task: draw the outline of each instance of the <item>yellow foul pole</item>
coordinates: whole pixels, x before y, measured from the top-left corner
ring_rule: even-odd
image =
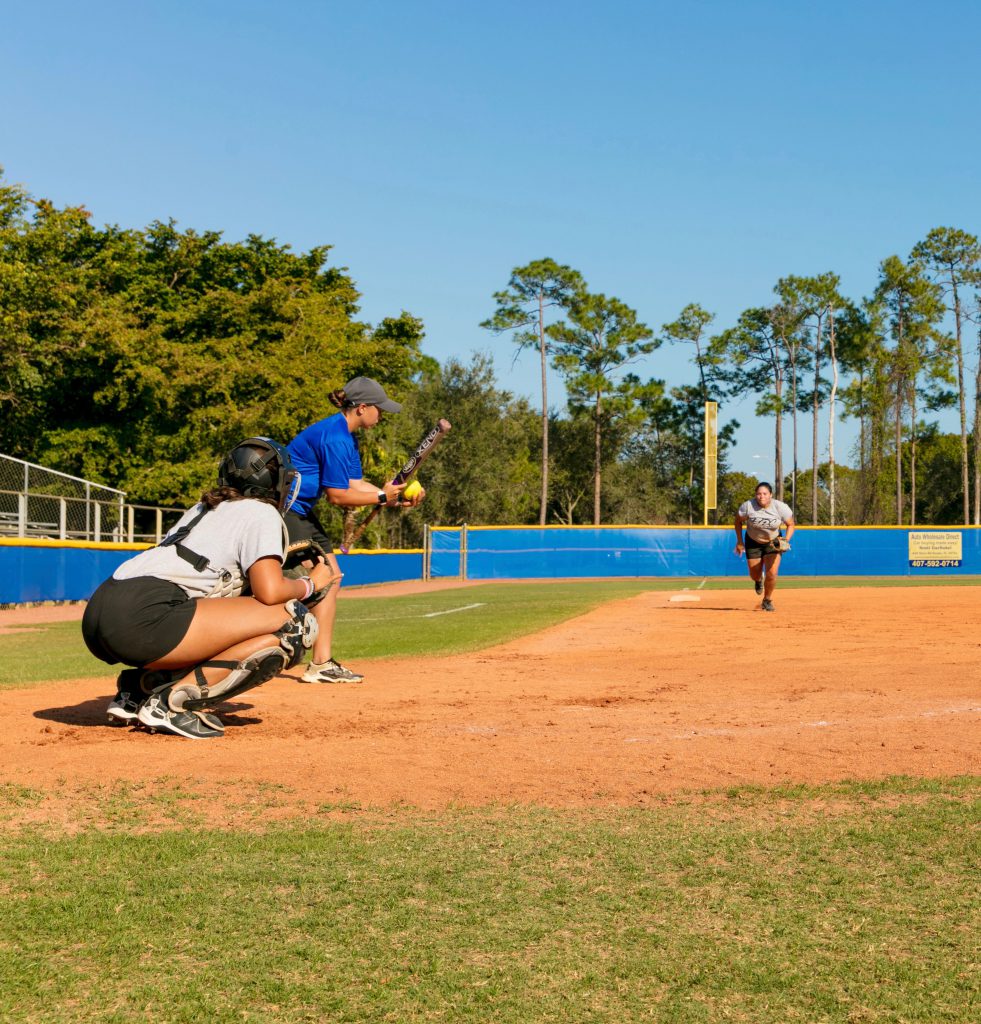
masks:
[[[704,455],[704,515],[703,524],[708,525],[708,510],[717,508],[717,459],[718,449],[717,418],[718,404],[708,400],[705,404]]]

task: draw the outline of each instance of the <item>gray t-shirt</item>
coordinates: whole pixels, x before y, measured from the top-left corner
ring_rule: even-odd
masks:
[[[151,576],[177,583],[191,598],[208,596],[220,581],[222,569],[241,579],[246,577],[250,567],[262,557],[274,557],[283,562],[285,546],[285,532],[283,519],[275,507],[264,502],[252,499],[224,501],[201,519],[183,542],[184,546],[207,559],[209,564],[201,573],[179,555],[175,546],[157,547],[144,551],[122,563],[113,574],[114,579],[121,580]],[[187,512],[168,534],[169,536],[199,513],[204,506],[198,504]]]
[[[738,510],[738,515],[745,523],[748,536],[756,541],[770,541],[778,536],[781,525],[793,520],[793,510],[785,503],[773,498],[764,510],[754,498],[743,503]]]

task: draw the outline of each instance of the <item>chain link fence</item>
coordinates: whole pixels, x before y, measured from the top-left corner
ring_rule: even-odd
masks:
[[[157,543],[185,510],[128,503],[124,492],[4,455],[0,455],[0,537],[35,538],[105,542]]]

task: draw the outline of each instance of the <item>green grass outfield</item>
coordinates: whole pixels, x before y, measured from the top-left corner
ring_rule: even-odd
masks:
[[[711,590],[749,590],[748,578],[707,579],[630,579],[620,580],[489,583],[474,587],[436,590],[408,596],[339,601],[334,653],[343,661],[389,656],[429,656],[479,650],[557,624],[607,602],[648,591]],[[92,657],[83,645],[78,621],[27,626],[0,637],[0,687],[21,686],[45,681],[105,675],[114,677],[116,670]],[[981,584],[980,577],[845,577],[835,578],[788,577],[780,579],[780,589],[870,586],[952,586]]]
[[[370,812],[352,808],[317,822],[245,833],[209,831],[201,801],[179,830],[143,831],[150,802],[135,783],[105,796],[111,824],[70,836],[42,827],[2,835],[0,1018],[7,1022],[381,1022],[603,1022],[749,1022],[759,1024],[978,1021],[978,780],[892,781],[772,790],[749,789],[677,799],[650,809],[570,813],[529,809]],[[39,803],[41,794],[7,787],[4,803]]]
[[[114,1022],[307,1022],[533,1024],[667,1022],[683,1024],[975,1023],[979,1018],[981,778],[916,779],[677,794],[644,809],[567,811],[496,806],[435,812],[331,803],[300,823],[270,825],[290,788],[249,785],[230,777],[215,797],[248,807],[249,829],[215,830],[199,786],[143,777],[136,762],[128,782],[73,791],[70,771],[57,787],[78,798],[73,830],[44,814],[48,793],[0,782],[0,1019],[11,1024]],[[647,590],[696,589],[698,580],[631,580],[576,583],[490,584],[403,597],[340,602],[338,634],[341,657],[451,652],[478,648],[545,627],[605,602]],[[7,686],[114,671],[86,654],[74,621],[0,636],[0,669]],[[787,580],[780,586],[937,584],[938,580]],[[745,580],[707,581],[704,588],[746,589]]]

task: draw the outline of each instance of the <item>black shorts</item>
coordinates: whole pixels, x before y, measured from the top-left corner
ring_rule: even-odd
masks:
[[[197,605],[177,584],[154,577],[139,577],[131,580],[108,579],[100,585],[87,603],[82,620],[82,633],[87,647],[94,656],[110,664],[121,662],[134,666],[142,666],[152,663],[174,650],[186,636]]]
[[[331,553],[333,549],[331,542],[325,532],[323,525],[313,511],[300,515],[288,510],[284,516],[290,545],[300,541],[314,540],[326,553]]]
[[[761,559],[767,555],[780,554],[769,549],[771,541],[758,541],[750,537],[746,533],[744,542],[745,546],[746,559]]]

